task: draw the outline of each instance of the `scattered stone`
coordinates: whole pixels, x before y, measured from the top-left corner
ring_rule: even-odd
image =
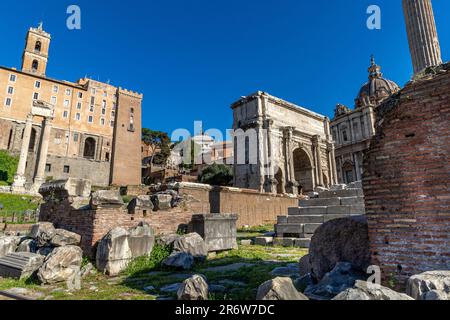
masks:
[[[307,274],[303,276],[297,279],[296,279],[294,283],[296,288],[301,292],[304,292],[308,286],[310,286],[314,284],[314,281],[311,275],[312,274]]]
[[[139,212],[143,212],[145,211],[150,213],[154,210],[154,206],[149,195],[141,195],[131,200],[133,201],[131,201],[128,205],[127,209],[128,209],[129,214],[135,214]]]
[[[304,293],[311,299],[316,300],[329,300],[333,298],[342,292],[350,288],[352,288],[357,280],[363,280],[368,277],[358,269],[354,268],[351,263],[345,262],[339,262],[332,271],[326,274],[323,278],[318,284],[312,285],[307,287]]]
[[[56,230],[53,225],[52,223],[46,222],[40,222],[40,223],[33,225],[33,226],[30,233],[30,237],[34,239],[39,247],[43,247],[44,246],[51,241],[55,234],[56,234]]]
[[[265,236],[263,237],[256,237],[254,243],[256,244],[254,245],[265,246],[269,246],[273,245],[274,239],[274,237],[270,236]]]
[[[365,272],[370,264],[370,256],[368,232],[368,227],[366,218],[362,216],[346,218],[332,220],[325,223],[318,228],[312,238],[309,253],[313,276],[319,280],[323,278],[325,274],[331,271],[335,267],[338,262],[343,261],[350,262],[353,267]]]
[[[37,251],[37,244],[35,240],[33,239],[26,239],[22,241],[17,248],[16,252],[23,252],[36,253]]]
[[[94,286],[90,286],[89,290],[92,291],[98,292],[98,290],[99,292],[98,287]]]
[[[232,264],[220,266],[212,267],[207,268],[206,271],[211,272],[223,273],[225,272],[236,271],[243,268],[247,267],[251,267],[255,265],[254,264],[246,263],[236,263]]]
[[[42,284],[53,284],[66,281],[75,275],[73,273],[79,273],[82,260],[82,252],[81,248],[74,246],[66,246],[55,248],[53,252],[46,257],[43,266],[39,270],[37,275]]]
[[[262,284],[258,289],[256,300],[310,300],[300,292],[298,292],[290,278],[284,278],[278,277]]]
[[[153,292],[157,289],[153,286],[147,286],[142,289],[146,292]]]
[[[361,281],[357,280],[353,288],[349,288],[342,292],[331,300],[415,300],[405,294],[399,293],[392,290],[383,286],[370,283],[366,281]]]
[[[60,247],[69,245],[73,245],[77,246],[80,244],[81,240],[81,236],[75,233],[62,229],[56,229],[54,235],[50,241],[51,246]]]
[[[0,257],[5,256],[16,251],[17,247],[19,244],[21,240],[21,238],[16,236],[0,236]]]
[[[169,246],[173,248],[174,242],[180,238],[180,235],[176,234],[171,234],[167,235],[164,235],[160,237],[157,241],[158,244],[164,246]]]
[[[285,267],[278,267],[274,269],[271,271],[271,275],[281,277],[290,277],[297,278],[299,277],[298,270],[298,265],[296,264],[291,264]]]
[[[215,259],[217,257],[217,253],[215,252],[209,252],[207,258],[208,260],[213,259]]]
[[[232,287],[245,287],[248,285],[245,283],[240,281],[236,281],[228,279],[223,279],[225,280],[220,280],[218,283],[225,286]]]
[[[125,204],[124,203],[119,191],[109,190],[100,190],[95,192],[91,195],[90,204],[91,209],[95,209],[103,207],[121,207]]]
[[[21,279],[25,279],[31,276],[43,265],[44,261],[44,257],[38,254],[25,252],[11,253],[5,256],[0,258],[0,277],[8,278]]]
[[[155,242],[155,233],[153,229],[147,224],[141,222],[137,227],[130,229],[129,233],[128,244],[130,248],[132,253],[132,257],[135,258],[143,256],[150,255],[153,249]]]
[[[214,284],[210,284],[209,287],[209,291],[212,293],[223,293],[227,291],[226,287],[222,285]]]
[[[241,245],[248,246],[252,245],[252,240],[241,240]]]
[[[94,268],[93,264],[89,262],[89,263],[82,267],[80,271],[80,274],[81,278],[85,278],[86,277],[90,274],[91,274],[94,269]]]
[[[154,195],[150,198],[154,206],[154,211],[168,210],[172,208],[172,200],[173,198],[171,194],[161,193],[159,193]]]
[[[52,253],[55,248],[50,246],[44,246],[46,247],[39,248],[37,251],[37,253],[43,256],[47,256],[51,253]]]
[[[180,287],[177,292],[178,300],[191,300],[195,301],[202,300],[208,300],[209,288],[205,278],[199,275],[195,275],[190,278],[185,280]]]
[[[203,239],[199,234],[195,233],[189,233],[191,234],[184,235],[175,240],[173,248],[174,248],[174,251],[179,252],[188,253],[192,255],[195,259],[204,260],[206,259],[208,252],[207,248]]]
[[[113,276],[117,275],[127,267],[133,256],[129,244],[128,240],[130,233],[126,230],[120,227],[117,227],[108,232],[98,244],[96,256],[96,265],[98,270],[108,275]]]
[[[71,267],[74,271],[72,275],[66,280],[66,285],[68,290],[72,292],[72,291],[76,291],[81,290],[81,276],[80,267],[78,266],[74,267]]]
[[[178,291],[182,284],[180,283],[176,283],[168,285],[167,285],[159,289],[161,290],[158,291],[165,293],[173,293]]]
[[[416,300],[445,300],[450,299],[450,271],[430,271],[424,273],[412,276],[408,279],[406,293],[410,296]]]
[[[173,252],[170,256],[163,261],[163,264],[170,267],[181,268],[185,270],[189,270],[191,269],[194,262],[194,258],[190,253],[180,252]]]
[[[308,254],[300,258],[298,268],[299,266],[299,271],[300,277],[302,277],[312,272],[312,266],[310,262],[310,258],[309,254]]]
[[[12,288],[4,291],[6,292],[15,295],[23,297],[28,299],[35,300],[43,298],[45,296],[43,293],[35,291],[30,289],[22,288]]]

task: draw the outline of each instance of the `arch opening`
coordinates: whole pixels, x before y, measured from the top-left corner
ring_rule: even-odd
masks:
[[[313,167],[310,159],[308,155],[304,149],[298,148],[293,152],[294,172],[295,179],[299,184],[298,190],[300,195],[306,192],[313,191],[314,187],[313,180]]]

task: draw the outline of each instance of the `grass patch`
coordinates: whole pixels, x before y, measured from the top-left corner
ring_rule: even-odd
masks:
[[[0,202],[4,207],[2,211],[7,213],[18,212],[22,212],[28,210],[36,210],[38,207],[40,199],[35,197],[22,195],[0,194]]]
[[[274,224],[266,224],[268,225],[253,226],[255,227],[246,228],[242,228],[238,230],[238,232],[245,233],[263,233],[270,232],[274,231]]]
[[[163,260],[167,258],[171,253],[171,248],[168,246],[163,246],[156,243],[150,256],[139,257],[131,262],[126,269],[125,274],[130,275],[136,275],[141,273],[148,272],[161,269],[161,265]]]

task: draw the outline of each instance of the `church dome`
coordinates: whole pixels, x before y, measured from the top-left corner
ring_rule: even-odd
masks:
[[[390,96],[400,90],[400,87],[394,82],[390,80],[383,78],[383,74],[381,72],[381,67],[376,64],[373,55],[371,61],[371,65],[368,70],[369,72],[369,81],[362,86],[356,99],[356,108],[370,105],[376,107],[383,101]]]

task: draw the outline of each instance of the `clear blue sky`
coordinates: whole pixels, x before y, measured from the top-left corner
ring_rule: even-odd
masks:
[[[232,126],[232,113],[229,106],[241,96],[261,90],[331,117],[336,103],[343,103],[352,107],[359,88],[366,81],[370,55],[374,54],[386,77],[404,85],[411,76],[412,69],[400,0],[314,0],[205,0],[91,1],[27,1],[0,1],[0,26],[3,44],[0,53],[0,65],[19,67],[27,29],[42,20],[46,31],[53,34],[47,76],[73,81],[86,75],[104,81],[110,79],[112,84],[144,93],[143,114],[143,126],[170,132],[178,128],[193,130],[194,120],[203,120],[205,129],[214,128],[224,130]],[[450,0],[434,0],[433,3],[444,60],[450,60]],[[71,4],[78,4],[82,11],[82,31],[71,31],[66,28],[66,7]],[[378,4],[382,10],[382,31],[371,31],[366,28],[366,9],[371,4]]]

